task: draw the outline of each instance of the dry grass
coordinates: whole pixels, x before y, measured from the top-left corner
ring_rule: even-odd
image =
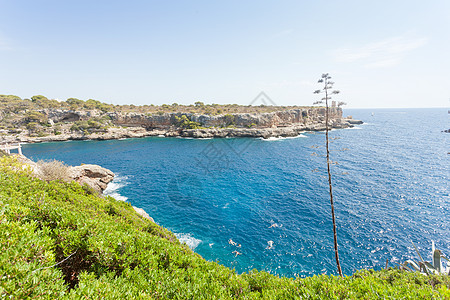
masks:
[[[70,179],[69,167],[61,161],[54,160],[48,161],[39,160],[37,164],[39,171],[39,178],[48,182],[56,180],[68,182]]]
[[[0,149],[0,157],[7,156],[9,156],[9,154],[4,151]]]

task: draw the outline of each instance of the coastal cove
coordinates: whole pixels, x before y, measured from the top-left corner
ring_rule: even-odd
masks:
[[[75,141],[23,145],[23,154],[33,159],[59,159],[71,165],[96,164],[112,170],[117,176],[109,188],[110,194],[145,210],[159,224],[169,229],[207,260],[216,261],[242,272],[253,268],[291,277],[335,272],[328,198],[324,176],[323,148],[313,149],[324,144],[323,132],[302,133],[299,137],[262,139],[253,138],[202,139],[147,137],[149,138],[101,141]],[[333,130],[332,135],[339,138],[332,146],[336,149],[346,148],[350,150],[331,154],[340,164],[334,167],[338,233],[344,273],[351,274],[355,269],[368,268],[382,269],[387,259],[399,262],[416,256],[410,242],[414,241],[422,252],[428,253],[432,239],[445,254],[450,252],[450,229],[446,219],[450,213],[448,135],[440,132],[448,126],[447,109],[402,109],[398,110],[346,110],[343,114],[349,114],[367,123],[354,128]],[[240,249],[228,243],[230,239],[241,245]],[[268,250],[268,241],[273,241],[273,248]],[[237,256],[233,251],[243,253]]]

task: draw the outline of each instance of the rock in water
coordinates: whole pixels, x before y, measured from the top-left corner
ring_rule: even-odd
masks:
[[[106,189],[108,183],[114,179],[114,173],[106,168],[101,167],[97,165],[86,164],[80,166],[70,167],[70,171],[69,169],[71,179],[80,183],[81,184],[86,184],[91,187],[98,192],[101,193]]]

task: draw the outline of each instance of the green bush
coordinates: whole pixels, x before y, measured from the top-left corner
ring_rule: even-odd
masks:
[[[236,125],[235,122],[235,115],[230,114],[226,114],[225,116],[224,114],[224,120],[225,126],[232,126]]]
[[[86,134],[89,134],[93,132],[103,132],[107,131],[108,127],[103,125],[108,125],[110,121],[110,117],[106,116],[103,117],[99,118],[92,118],[88,120],[75,121],[73,125],[69,128],[72,132],[76,131],[83,132]]]
[[[26,127],[30,132],[34,132],[38,130],[39,126],[39,124],[35,122],[31,122],[27,124]]]
[[[391,269],[379,271],[362,270],[344,278],[322,275],[301,279],[282,278],[258,271],[238,275],[234,271],[214,262],[208,262],[179,242],[171,232],[138,215],[129,203],[93,194],[75,182],[43,181],[32,177],[29,168],[23,167],[15,157],[0,157],[0,254],[0,297],[7,299],[43,298],[48,299],[171,299],[360,299],[437,299],[449,297],[450,280],[448,276],[428,276]]]
[[[175,116],[176,124],[176,126],[185,129],[197,129],[202,128],[200,123],[192,121],[185,115],[180,116],[182,117]]]
[[[25,119],[27,123],[30,122],[36,122],[42,124],[46,124],[48,121],[48,119],[46,115],[42,113],[35,111],[31,111],[26,114],[26,119]]]
[[[73,131],[71,132],[76,131],[80,131],[80,128],[76,123],[74,124],[70,127],[70,131]]]

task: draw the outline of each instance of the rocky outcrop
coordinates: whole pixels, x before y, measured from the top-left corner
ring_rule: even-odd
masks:
[[[133,208],[138,214],[144,218],[149,220],[153,222],[154,222],[154,219],[147,214],[142,208],[140,208],[133,206]]]
[[[300,124],[305,125],[324,121],[325,117],[325,108],[311,107],[301,108],[267,113],[253,114],[243,113],[212,115],[204,115],[188,113],[172,113],[156,114],[128,113],[112,112],[108,114],[114,124],[125,126],[139,126],[150,130],[157,129],[167,129],[174,126],[177,122],[176,118],[182,115],[186,115],[191,121],[199,123],[204,127],[224,127],[231,125],[241,128],[247,128],[254,127],[261,128],[284,127]],[[338,120],[342,119],[342,108],[332,107],[330,110],[330,120]]]
[[[69,179],[77,182],[81,184],[86,184],[100,194],[105,190],[107,186],[114,178],[115,174],[110,170],[97,165],[89,164],[85,164],[80,166],[68,166],[68,173]],[[42,172],[40,164],[33,161],[29,159],[23,155],[14,154],[20,162],[24,164],[29,167],[34,175],[39,178]],[[133,208],[136,212],[138,214],[144,218],[154,222],[153,218],[149,216],[147,212],[141,208],[133,206]]]
[[[114,178],[114,173],[108,169],[101,167],[97,165],[87,164],[79,166],[64,166],[67,170],[67,177],[66,181],[71,180],[78,182],[81,184],[86,184],[90,187],[96,191],[101,194],[106,188],[109,182],[111,182]],[[29,166],[33,174],[38,178],[42,178],[43,170],[43,164],[34,162],[23,155],[19,155],[15,154],[18,160],[23,163]]]
[[[37,111],[44,114],[51,120],[55,123],[60,122],[73,122],[81,120],[87,120],[91,118],[100,116],[104,113],[99,110],[85,110],[81,111],[57,109],[43,109]]]
[[[291,126],[281,127],[255,128],[218,128],[196,129],[190,129],[182,130],[177,134],[182,137],[205,138],[215,138],[238,137],[259,137],[263,138],[276,137],[292,137],[297,136],[301,133],[307,131],[321,131],[325,130],[325,122],[317,122],[319,123],[301,124],[295,124]],[[335,119],[330,124],[332,128],[339,128],[354,127],[346,122],[342,122],[341,119]]]
[[[95,165],[90,164],[86,164],[80,166],[70,167],[69,171],[69,175],[71,179],[82,184],[86,184],[101,194],[105,190],[109,182],[111,182],[114,178],[114,173],[108,169]]]
[[[352,118],[345,118],[344,121],[348,123],[348,124],[355,125],[363,124],[363,121],[359,120],[356,120]]]
[[[148,130],[159,129],[167,129],[173,127],[177,122],[176,118],[185,115],[192,121],[200,123],[204,127],[225,127],[229,125],[245,128],[253,127],[266,128],[291,126],[295,124],[309,124],[323,121],[325,117],[325,108],[317,107],[305,107],[303,108],[284,110],[274,112],[257,114],[241,113],[213,115],[186,113],[166,113],[154,114],[130,112],[126,113],[122,112],[110,112],[105,114],[98,110],[79,111],[55,109],[53,110],[47,109],[38,111],[48,116],[49,121],[54,123],[63,122],[72,122],[107,115],[115,125],[131,127],[142,127]],[[342,109],[337,107],[330,107],[330,119],[342,119]]]

